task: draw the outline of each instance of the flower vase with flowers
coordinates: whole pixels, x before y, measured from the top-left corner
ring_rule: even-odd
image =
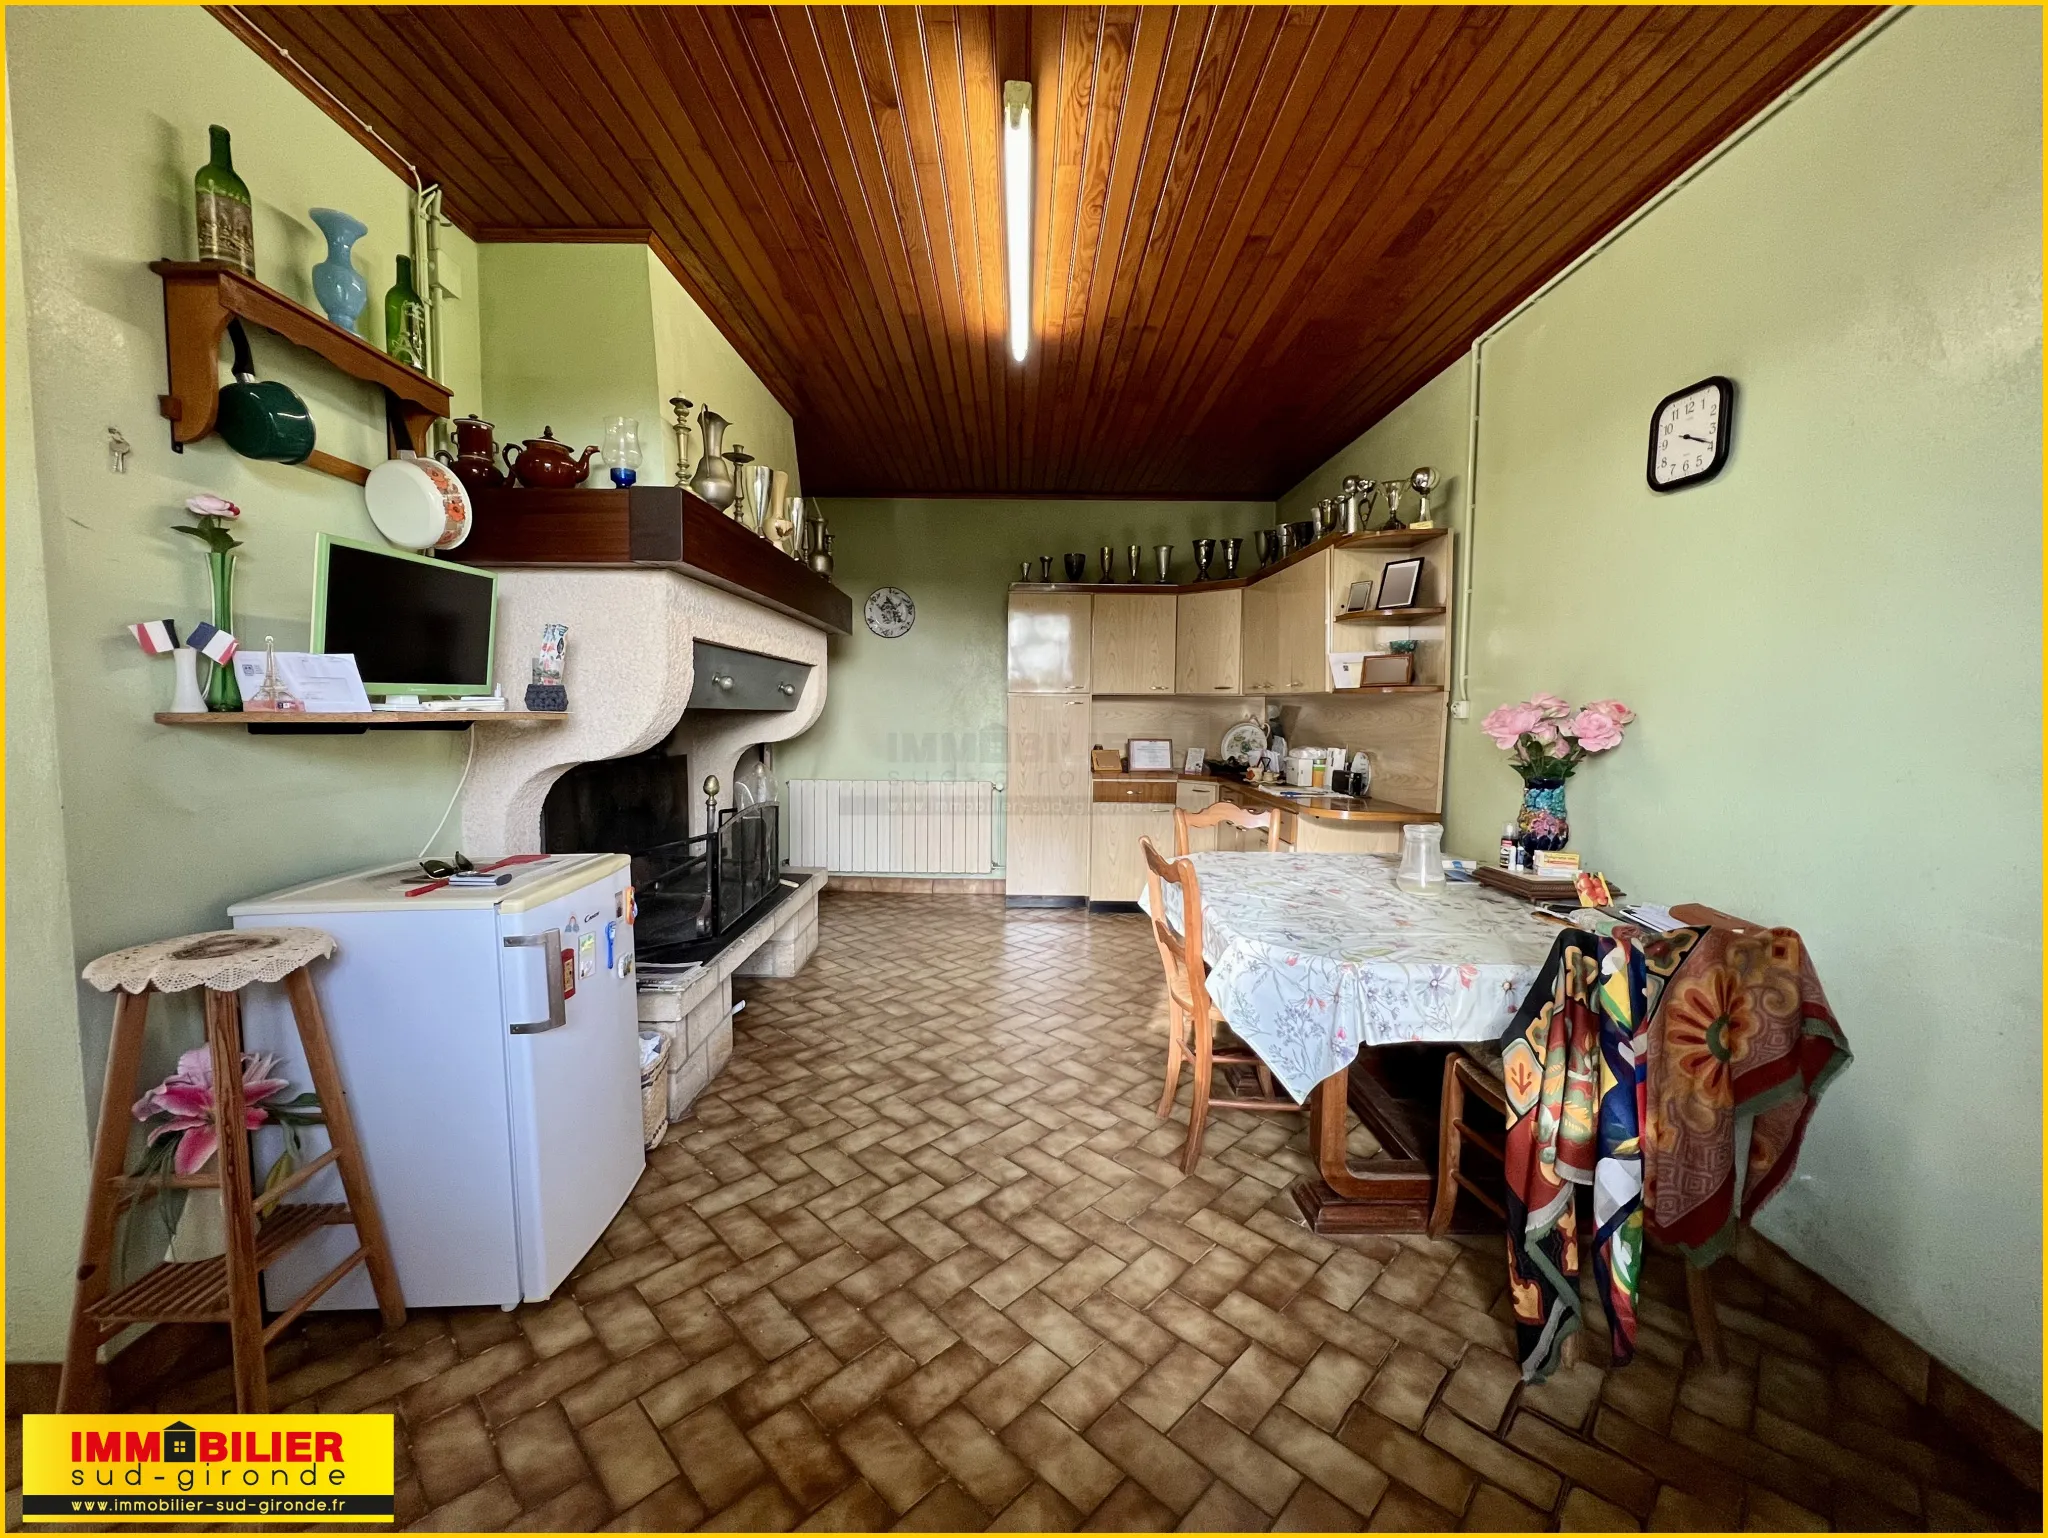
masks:
[[[1484,718],[1480,729],[1510,756],[1510,765],[1524,782],[1524,802],[1517,818],[1518,837],[1531,850],[1562,850],[1569,838],[1564,786],[1586,756],[1609,751],[1621,743],[1625,728],[1635,720],[1635,712],[1618,700],[1598,700],[1576,708],[1553,694],[1540,694],[1527,701],[1503,705]]]
[[[221,1133],[210,1048],[201,1046],[183,1053],[173,1073],[135,1102],[131,1115],[148,1129],[138,1174],[168,1183],[168,1177],[196,1175],[219,1151]],[[265,1053],[242,1054],[243,1105],[239,1131],[252,1131],[270,1123],[281,1127],[285,1147],[265,1175],[262,1188],[266,1192],[279,1185],[304,1163],[299,1128],[324,1122],[317,1095],[309,1090],[289,1099],[290,1082],[279,1074],[276,1055]],[[172,1259],[191,1260],[220,1252],[218,1191],[188,1191],[187,1209],[172,1240]],[[197,1229],[203,1236],[196,1241],[187,1229]]]
[[[233,588],[236,549],[242,544],[228,532],[229,524],[241,518],[240,507],[227,499],[207,492],[189,498],[185,505],[196,521],[189,525],[174,525],[175,531],[189,535],[207,547],[212,602],[211,623],[219,631],[234,633]],[[213,664],[205,695],[209,711],[237,712],[243,704],[232,666],[222,662]]]

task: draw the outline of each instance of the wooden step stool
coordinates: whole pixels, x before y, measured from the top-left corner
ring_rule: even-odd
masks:
[[[359,1264],[366,1265],[387,1330],[404,1324],[404,1300],[307,966],[335,951],[333,937],[307,926],[209,932],[117,951],[91,962],[82,976],[100,991],[119,990],[100,1110],[66,1359],[59,1389],[59,1412],[80,1413],[102,1408],[98,1349],[116,1333],[141,1322],[226,1322],[230,1331],[238,1412],[263,1413],[269,1409],[265,1348],[320,1297]],[[256,981],[284,985],[331,1145],[258,1200],[253,1194],[250,1139],[240,1128],[223,1127],[213,1172],[182,1176],[129,1176],[124,1172],[150,995],[202,988],[217,1107],[240,1107],[244,1100],[239,989]],[[165,1188],[220,1190],[226,1234],[226,1255],[194,1262],[165,1262],[110,1294],[115,1233],[124,1208]],[[328,1225],[353,1225],[359,1246],[266,1328],[258,1274],[301,1240]],[[328,1165],[337,1165],[346,1203],[273,1206]]]

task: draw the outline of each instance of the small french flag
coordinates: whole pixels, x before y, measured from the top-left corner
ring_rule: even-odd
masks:
[[[203,621],[194,626],[188,637],[189,645],[217,664],[225,664],[236,654],[238,643],[233,635]]]
[[[127,627],[145,653],[152,656],[165,654],[177,648],[179,644],[174,622],[168,619],[134,623]]]

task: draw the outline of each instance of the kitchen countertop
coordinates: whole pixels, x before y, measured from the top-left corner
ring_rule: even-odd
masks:
[[[1162,781],[1208,783],[1232,789],[1254,807],[1278,809],[1324,821],[1404,824],[1437,820],[1440,815],[1384,801],[1316,793],[1303,797],[1277,796],[1260,787],[1208,773],[1191,774],[1174,771],[1121,771],[1114,773],[1096,772],[1092,778],[1098,782],[1158,782]]]

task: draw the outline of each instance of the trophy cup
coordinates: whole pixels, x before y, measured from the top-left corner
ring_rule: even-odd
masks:
[[[1388,522],[1382,527],[1387,530],[1399,530],[1405,527],[1399,516],[1400,495],[1404,482],[1397,480],[1388,480],[1379,483],[1387,498]]]
[[[1410,525],[1411,528],[1425,529],[1434,527],[1429,500],[1431,493],[1440,483],[1440,477],[1432,467],[1417,468],[1412,474],[1408,483],[1417,494],[1420,504],[1419,513]]]

